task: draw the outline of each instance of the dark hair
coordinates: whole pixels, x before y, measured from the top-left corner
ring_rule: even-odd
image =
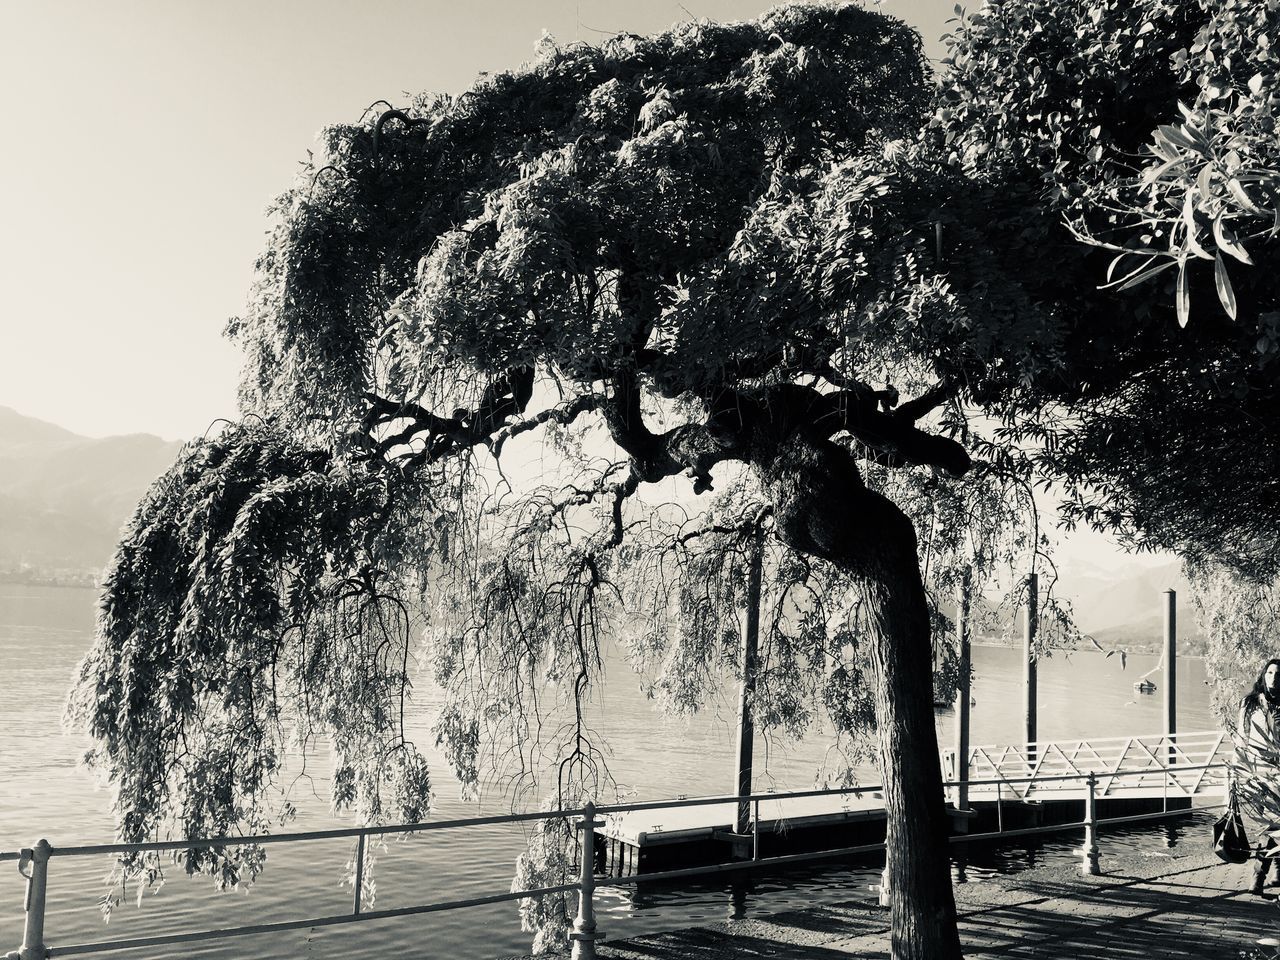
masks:
[[[1278,679],[1276,693],[1269,693],[1266,686],[1265,677],[1267,671],[1273,663],[1280,671],[1280,658],[1272,658],[1264,663],[1247,699],[1249,704],[1248,711],[1253,709],[1261,702],[1257,700],[1257,695],[1261,695],[1264,699],[1275,703],[1280,702],[1280,679]]]

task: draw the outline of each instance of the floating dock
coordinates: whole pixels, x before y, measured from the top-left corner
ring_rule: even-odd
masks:
[[[598,839],[597,857],[602,860],[605,871],[613,875],[627,875],[686,862],[716,862],[734,847],[749,850],[753,835],[736,836],[732,834],[738,803],[732,800],[713,804],[606,814]],[[884,840],[886,812],[881,791],[865,791],[858,793],[766,799],[752,803],[759,808],[758,840],[763,856],[783,850],[797,852]]]
[[[953,833],[987,833],[1033,826],[1074,823],[1083,819],[1091,774],[1099,817],[1118,817],[1189,809],[1198,797],[1218,803],[1226,784],[1222,771],[1203,768],[1226,760],[1232,745],[1221,732],[973,747],[965,776],[959,779],[953,754],[942,755]],[[597,868],[612,876],[630,876],[677,867],[876,844],[884,840],[887,814],[882,792],[872,788],[844,793],[750,801],[753,822],[745,834],[732,833],[739,802],[732,799],[702,805],[633,810],[605,815],[596,837]]]

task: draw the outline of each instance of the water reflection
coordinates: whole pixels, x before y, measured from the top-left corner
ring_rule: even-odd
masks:
[[[747,917],[747,912],[748,895],[753,889],[749,875],[733,875],[730,879],[731,890],[730,905],[728,913],[728,920],[741,920]]]

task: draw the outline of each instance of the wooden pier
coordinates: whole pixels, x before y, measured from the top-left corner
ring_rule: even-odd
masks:
[[[605,816],[599,836],[604,849],[597,850],[607,873],[630,876],[644,868],[657,868],[679,862],[711,862],[725,857],[727,844],[740,860],[781,850],[822,849],[822,841],[814,845],[816,831],[828,843],[837,837],[870,843],[883,841],[886,812],[882,793],[877,790],[839,795],[787,797],[754,801],[747,833],[738,834],[733,831],[738,804],[734,799],[707,805],[621,812]]]

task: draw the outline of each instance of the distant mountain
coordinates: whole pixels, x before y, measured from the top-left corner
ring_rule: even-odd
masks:
[[[30,444],[40,444],[72,441],[84,439],[65,429],[38,419],[24,416],[11,408],[0,406],[0,454],[13,447],[19,447]]]
[[[1078,624],[1084,631],[1104,630],[1119,624],[1128,624],[1162,616],[1163,592],[1170,589],[1176,590],[1180,598],[1189,596],[1189,585],[1182,574],[1180,561],[1172,560],[1159,566],[1137,566],[1108,571],[1091,576],[1065,572],[1060,584],[1063,595],[1072,601]]]
[[[1131,652],[1157,652],[1163,643],[1163,614],[1157,614],[1144,619],[1096,630],[1091,636],[1105,649],[1119,649]],[[1178,650],[1181,655],[1202,655],[1205,650],[1205,641],[1189,604],[1184,612],[1180,594],[1177,626]]]
[[[140,434],[90,439],[0,405],[0,578],[26,574],[74,581],[97,576],[110,558],[122,526],[151,482],[172,463],[182,444]],[[1172,588],[1179,592],[1179,632],[1183,651],[1194,651],[1201,644],[1187,586],[1176,561],[1153,564],[1149,557],[1137,562],[1117,554],[1107,565],[1077,561],[1064,568],[1055,589],[1059,597],[1071,602],[1078,626],[1105,647],[1130,650],[1155,649],[1161,640],[1163,591]],[[1018,643],[1022,631],[1020,611],[990,609],[985,639]]]
[[[152,480],[171,464],[182,444],[140,434],[95,439],[83,437],[54,425],[0,406],[0,574],[11,576],[25,571],[29,575],[74,579],[98,573],[109,559],[123,525]]]
[[[1131,652],[1155,652],[1163,642],[1165,591],[1171,589],[1177,592],[1177,627],[1180,652],[1187,654],[1203,653],[1204,643],[1190,598],[1190,588],[1176,559],[1152,565],[1148,557],[1143,559],[1143,565],[1081,566],[1064,567],[1054,589],[1057,599],[1070,604],[1076,626],[1105,649],[1119,649]],[[981,609],[988,614],[984,640],[1015,644],[1020,643],[1023,629],[1022,612],[1002,608],[994,611],[985,606]]]
[[[1177,632],[1180,652],[1192,654],[1203,652],[1204,643],[1190,598],[1190,586],[1182,573],[1180,561],[1171,560],[1163,564],[1114,569],[1093,577],[1073,575],[1069,581],[1062,581],[1064,596],[1071,601],[1078,626],[1106,649],[1122,649],[1134,652],[1158,650],[1163,642],[1165,591],[1172,589],[1177,593]]]

